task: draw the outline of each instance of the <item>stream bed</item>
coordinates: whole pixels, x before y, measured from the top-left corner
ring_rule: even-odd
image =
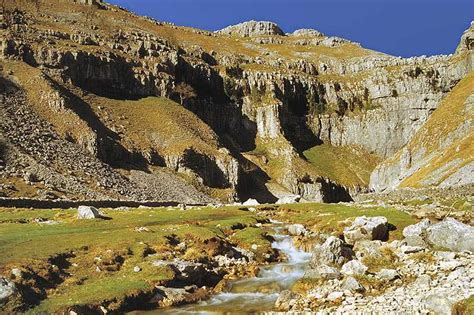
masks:
[[[208,300],[202,302],[164,310],[160,310],[150,313],[161,314],[225,314],[256,313],[275,310],[274,306],[280,292],[289,288],[299,279],[302,278],[311,258],[311,254],[298,249],[294,245],[291,237],[287,235],[283,234],[286,228],[285,225],[275,222],[272,247],[284,254],[288,259],[284,262],[261,267],[259,274],[255,277],[237,280],[230,283],[230,287],[227,291],[215,295]]]

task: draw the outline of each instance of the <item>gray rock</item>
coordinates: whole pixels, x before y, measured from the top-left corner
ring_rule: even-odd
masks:
[[[300,295],[289,290],[285,290],[280,293],[278,298],[276,302],[275,303],[275,307],[280,311],[289,311],[291,308],[293,306],[300,296]]]
[[[289,196],[285,196],[277,200],[276,204],[292,204],[300,202],[301,196],[297,195],[291,195]]]
[[[352,245],[361,240],[385,240],[388,235],[388,230],[387,219],[384,217],[370,217],[362,216],[355,219],[351,226],[344,229],[344,238],[347,243]]]
[[[99,210],[94,207],[90,206],[79,206],[78,209],[78,219],[89,219],[102,218],[102,216],[99,211]]]
[[[332,293],[328,294],[327,299],[330,301],[335,301],[340,299],[344,297],[344,292],[336,291],[334,292],[330,292]]]
[[[288,233],[293,236],[299,236],[306,235],[308,232],[304,225],[300,224],[291,224],[293,225],[289,225],[287,229],[288,229]]]
[[[403,235],[405,238],[412,237],[423,237],[424,234],[426,230],[431,224],[430,220],[428,219],[424,219],[422,220],[416,224],[408,226],[403,229]]]
[[[290,35],[295,36],[319,36],[324,36],[324,34],[317,30],[313,29],[299,29],[297,30],[296,30]]]
[[[359,241],[354,245],[353,250],[355,251],[356,255],[357,258],[360,259],[367,256],[376,257],[382,257],[381,248],[384,244],[380,241],[373,241],[361,240],[363,241]]]
[[[426,274],[421,274],[415,281],[415,283],[416,287],[425,288],[425,289],[429,289],[431,285],[431,278],[430,276]]]
[[[382,269],[376,274],[378,278],[389,281],[394,280],[399,277],[399,275],[397,271],[393,269]]]
[[[365,291],[365,289],[354,277],[350,276],[343,281],[342,288],[343,290],[347,290],[353,292],[358,292],[360,293]]]
[[[405,238],[402,242],[404,244],[411,247],[415,247],[426,248],[428,245],[422,237],[412,235],[414,236],[409,236]]]
[[[351,259],[354,255],[353,251],[345,245],[343,241],[336,237],[330,236],[322,245],[318,245],[314,248],[310,264],[312,267],[316,267],[322,264],[340,266]]]
[[[8,299],[16,293],[16,288],[15,284],[11,281],[3,277],[0,277],[0,302],[2,302]]]
[[[443,221],[426,228],[426,239],[428,243],[434,246],[447,249],[454,251],[469,251],[474,252],[474,228],[458,221],[452,218],[447,218]]]
[[[315,279],[326,279],[324,280],[333,279],[337,279],[341,278],[341,273],[335,268],[324,264],[322,265],[316,266],[315,268],[307,270],[304,275],[304,278]]]
[[[451,315],[453,304],[450,300],[445,297],[438,295],[433,294],[428,296],[424,299],[424,303],[426,304],[427,309],[439,315]]]
[[[343,265],[341,269],[342,274],[351,276],[354,275],[362,275],[366,273],[368,269],[365,265],[358,260],[351,260]]]
[[[249,199],[246,201],[241,205],[248,206],[255,206],[260,205],[260,204],[257,200],[253,199]]]

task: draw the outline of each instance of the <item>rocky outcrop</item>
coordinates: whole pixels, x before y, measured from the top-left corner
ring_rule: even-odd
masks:
[[[461,38],[460,44],[458,46],[456,50],[457,55],[458,54],[471,51],[474,51],[474,21],[472,22],[471,23],[470,28],[466,30],[463,34]]]
[[[293,36],[309,36],[313,37],[314,36],[319,37],[324,36],[324,34],[317,30],[313,29],[299,29],[290,34]]]
[[[350,260],[353,256],[353,253],[350,247],[342,241],[336,237],[330,236],[323,244],[315,246],[312,257],[310,266],[316,267],[322,265],[342,266],[346,262]]]
[[[364,217],[359,217],[354,220],[351,226],[344,229],[344,238],[347,243],[353,245],[358,241],[363,240],[385,240],[388,236],[388,223],[385,217]]]
[[[221,34],[231,35],[235,35],[243,37],[247,37],[259,35],[280,35],[282,36],[286,34],[280,29],[278,25],[272,22],[264,21],[249,21],[245,22],[235,25],[229,26],[225,28],[218,31],[217,32]]]

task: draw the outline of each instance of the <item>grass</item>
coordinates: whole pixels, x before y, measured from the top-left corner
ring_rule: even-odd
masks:
[[[173,279],[173,273],[166,267],[154,267],[151,262],[157,259],[171,259],[186,254],[177,252],[173,242],[183,242],[200,252],[210,253],[213,240],[225,239],[227,234],[232,234],[237,226],[249,226],[257,222],[257,217],[251,212],[239,210],[235,207],[225,207],[220,209],[206,208],[181,211],[174,209],[163,208],[145,209],[133,209],[129,211],[106,210],[102,212],[112,220],[76,220],[76,210],[58,210],[0,209],[0,274],[8,275],[11,269],[16,268],[39,275],[51,273],[51,262],[66,254],[61,271],[68,274],[63,281],[55,284],[51,289],[47,290],[48,298],[30,312],[35,313],[46,313],[58,311],[72,305],[98,305],[105,301],[118,303],[127,296],[141,293],[152,288],[154,284]],[[256,228],[248,228],[243,235],[239,230],[235,240],[243,247],[250,248],[253,243],[257,242],[263,247],[269,247],[271,243],[263,238],[264,232]],[[54,225],[40,225],[33,220],[39,217],[60,222]],[[141,266],[142,272],[133,272],[134,266]],[[138,227],[145,227],[147,231],[137,232]]]
[[[368,186],[370,180],[370,176],[373,170],[379,161],[379,158],[359,148],[351,147],[335,147],[327,144],[324,144],[314,147],[304,152],[304,155],[310,164],[323,176],[346,186]]]
[[[116,100],[94,96],[89,99],[97,115],[111,128],[119,130],[131,144],[128,145],[143,151],[155,149],[164,154],[172,154],[181,153],[188,148],[192,147],[199,151],[212,154],[218,154],[217,136],[210,127],[193,113],[176,103],[166,98],[160,97],[149,97],[138,100]]]
[[[380,248],[380,255],[374,256],[366,256],[362,258],[362,263],[367,266],[370,273],[375,273],[383,269],[396,269],[399,265],[398,258],[394,251],[390,247],[384,246]]]
[[[340,235],[343,229],[348,223],[346,220],[361,216],[385,216],[390,224],[394,225],[397,229],[390,232],[390,240],[403,238],[402,232],[404,227],[417,223],[417,220],[405,213],[393,208],[374,207],[368,208],[362,208],[357,206],[353,206],[337,204],[304,204],[299,204],[280,206],[277,215],[277,219],[286,222],[303,224],[314,231],[318,231]]]
[[[464,300],[459,302],[454,305],[452,313],[455,315],[465,315],[474,314],[474,295],[471,295],[470,297]]]

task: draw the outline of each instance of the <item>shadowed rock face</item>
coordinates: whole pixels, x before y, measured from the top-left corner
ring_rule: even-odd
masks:
[[[75,22],[61,17],[69,12],[55,12],[38,18],[58,26],[47,31],[37,27],[31,12],[19,10],[7,19],[0,42],[0,57],[9,65],[13,59],[38,72],[38,82],[46,82],[50,92],[31,96],[27,103],[40,112],[53,113],[56,118],[41,116],[59,131],[58,137],[78,145],[88,154],[112,167],[134,171],[132,177],[139,181],[137,174],[147,173],[146,182],[153,182],[150,167],[166,167],[173,172],[191,175],[192,181],[202,188],[229,190],[228,200],[238,196],[257,199],[261,202],[274,201],[285,195],[301,195],[304,200],[331,202],[352,200],[351,193],[367,190],[367,184],[346,184],[311,165],[304,155],[304,151],[324,143],[336,147],[356,147],[381,159],[389,158],[404,148],[431,116],[447,93],[472,69],[471,31],[466,31],[456,55],[402,59],[372,52],[346,40],[327,37],[314,30],[303,30],[287,35],[274,23],[252,21],[229,27],[215,33],[175,27],[137,16],[103,3],[90,18],[87,14],[74,16]],[[158,97],[176,101],[188,113],[185,120],[170,116],[155,118],[165,126],[180,125],[180,131],[173,130],[171,136],[157,126],[153,130],[129,132],[131,116],[141,109],[131,105],[147,97]],[[374,177],[373,186],[395,187],[392,183],[398,172],[381,170]],[[27,94],[35,91],[21,74],[13,72],[8,79],[19,81]],[[130,100],[130,110],[114,116],[112,104]],[[77,26],[84,24],[86,18],[97,19],[98,26],[86,30]],[[164,140],[172,136],[185,144],[174,150]],[[107,26],[98,23],[106,13],[115,17]],[[447,186],[461,181],[454,173],[452,179],[444,181]],[[197,120],[199,127],[187,125],[186,120]],[[338,159],[325,163],[333,168],[339,163]],[[104,110],[101,102],[106,99],[111,105]],[[141,25],[139,29],[133,24],[122,21],[134,21]],[[80,3],[72,5],[75,11],[81,8]],[[242,37],[238,41],[226,35]],[[303,54],[297,46],[306,46]],[[272,43],[276,48],[269,49],[267,43]],[[89,5],[97,1],[81,1]],[[354,179],[361,175],[354,171]]]

